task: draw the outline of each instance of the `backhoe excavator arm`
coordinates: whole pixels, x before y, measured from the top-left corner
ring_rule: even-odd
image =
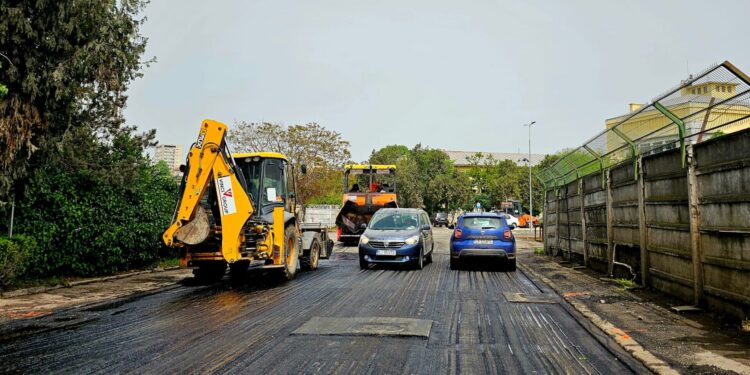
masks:
[[[219,208],[221,225],[221,250],[223,258],[231,263],[241,258],[240,249],[244,241],[243,227],[253,212],[253,206],[242,180],[238,176],[242,176],[227,149],[225,141],[227,126],[223,123],[211,120],[203,120],[198,138],[189,151],[175,213],[172,223],[162,236],[166,246],[177,247],[187,244],[196,244],[205,240],[210,232],[208,221],[199,204],[212,180],[215,189]]]

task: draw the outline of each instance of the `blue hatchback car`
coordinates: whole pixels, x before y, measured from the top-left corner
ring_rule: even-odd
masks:
[[[452,269],[458,269],[462,262],[472,259],[498,259],[504,261],[508,270],[514,271],[516,267],[516,243],[511,229],[503,217],[493,213],[468,213],[460,216],[450,240],[450,265]]]

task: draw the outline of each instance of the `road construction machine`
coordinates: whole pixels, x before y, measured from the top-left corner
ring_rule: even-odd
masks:
[[[232,275],[241,275],[253,268],[269,269],[283,280],[294,279],[298,269],[315,270],[318,266],[318,259],[329,256],[333,246],[324,229],[317,227],[302,231],[296,212],[294,169],[285,156],[274,152],[260,152],[231,154],[226,142],[227,126],[219,121],[203,120],[197,140],[190,147],[185,164],[181,168],[183,174],[178,194],[177,206],[170,227],[162,234],[165,245],[179,249],[182,267],[193,267],[195,277],[206,281],[217,280],[224,276],[228,265]],[[304,164],[299,171],[305,174]]]
[[[366,228],[373,214],[382,207],[398,207],[396,189],[396,165],[366,165],[354,164],[344,166],[344,192],[342,202],[342,207],[336,217],[337,233],[337,240],[346,243],[356,243]]]

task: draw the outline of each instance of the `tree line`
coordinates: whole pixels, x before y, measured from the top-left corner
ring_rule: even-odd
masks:
[[[13,237],[0,236],[0,286],[11,284],[17,279],[57,276],[85,276],[111,273],[150,264],[165,254],[159,235],[169,221],[174,207],[177,183],[164,165],[153,165],[143,151],[156,144],[154,131],[140,132],[122,116],[128,86],[152,60],[142,60],[147,40],[139,33],[144,20],[141,14],[146,2],[138,0],[62,1],[14,1],[0,6],[0,52],[3,63],[0,72],[0,206],[2,233],[9,234],[13,214]]]

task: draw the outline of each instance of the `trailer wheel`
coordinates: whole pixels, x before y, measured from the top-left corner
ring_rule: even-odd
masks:
[[[317,236],[312,241],[310,247],[309,253],[301,258],[301,269],[306,271],[311,270],[317,270],[321,251],[321,243]]]
[[[281,270],[281,277],[283,281],[293,280],[296,275],[299,257],[298,254],[298,241],[294,225],[287,225],[284,230],[284,253],[285,261],[284,266]]]

